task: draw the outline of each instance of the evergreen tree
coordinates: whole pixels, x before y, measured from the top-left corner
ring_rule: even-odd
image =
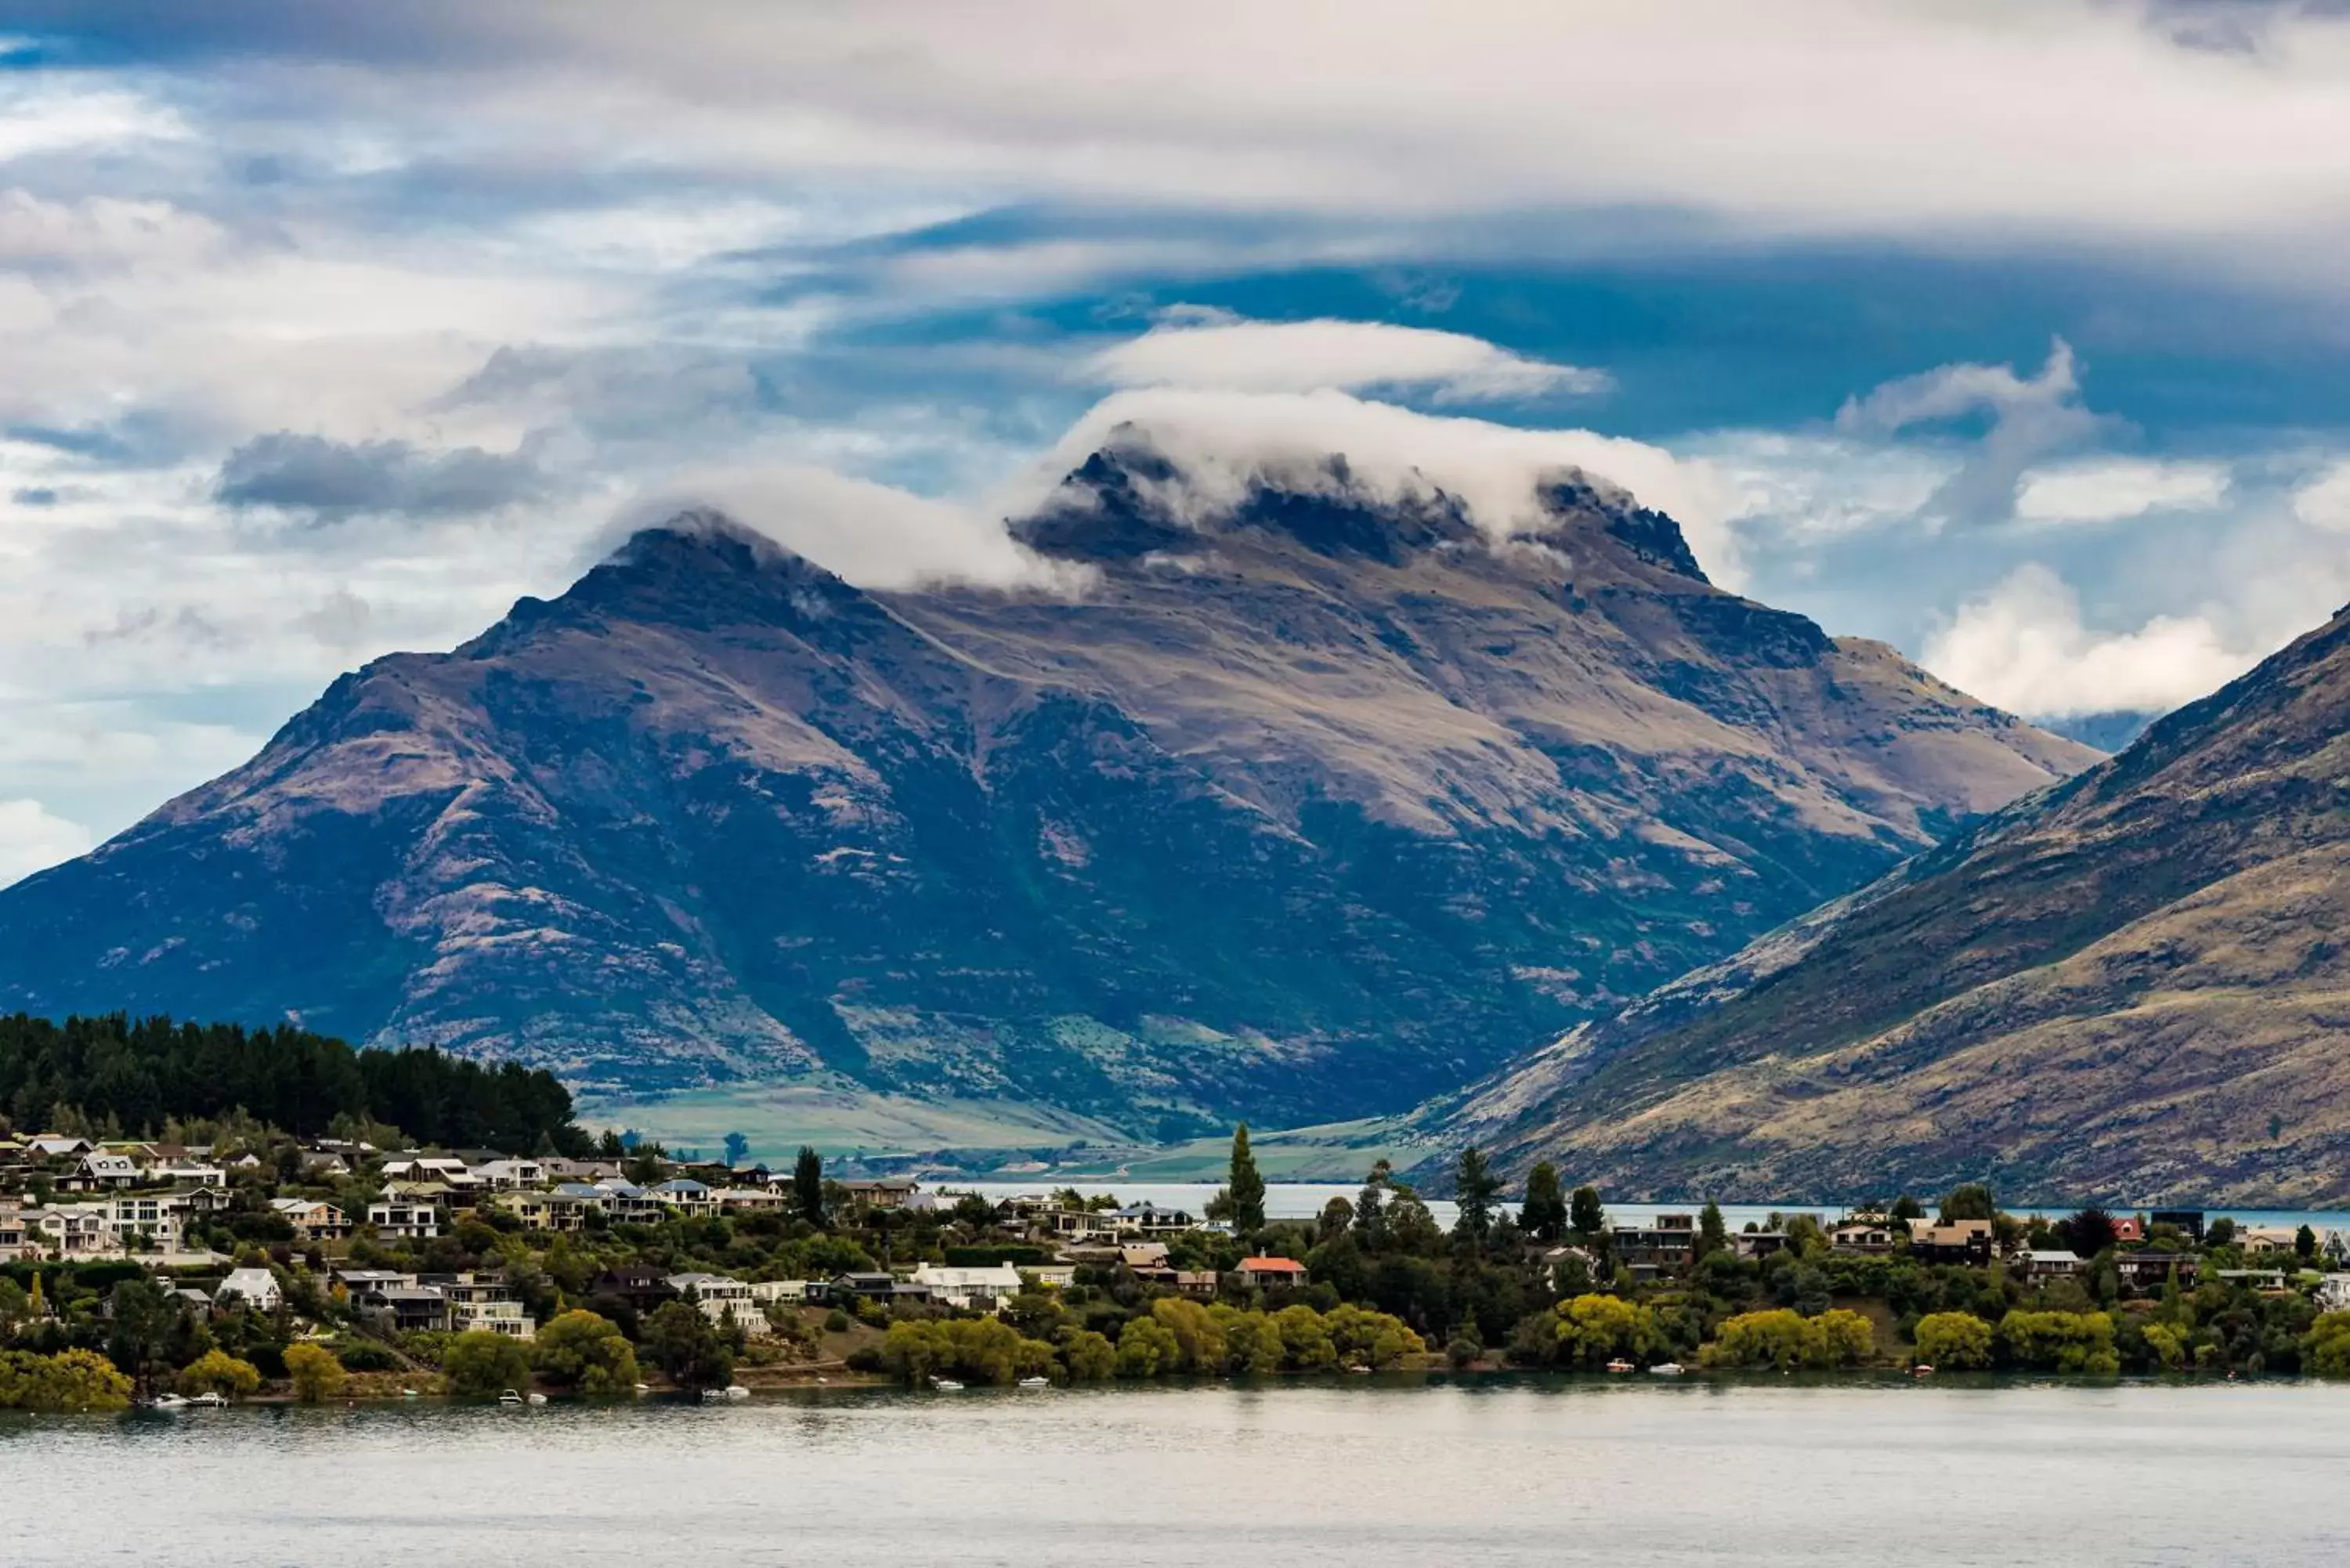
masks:
[[[794,1178],[794,1189],[802,1216],[810,1223],[820,1228],[827,1224],[826,1219],[821,1158],[812,1147],[804,1146],[798,1153]]]
[[[1549,1161],[1538,1162],[1529,1174],[1524,1199],[1520,1211],[1520,1226],[1538,1241],[1555,1243],[1564,1233],[1569,1216],[1565,1189],[1556,1167]]]
[[[1378,1250],[1386,1240],[1387,1229],[1386,1201],[1391,1177],[1391,1165],[1383,1158],[1376,1162],[1356,1200],[1353,1225],[1364,1245],[1373,1251]]]
[[[1572,1194],[1570,1211],[1572,1229],[1580,1236],[1586,1238],[1596,1236],[1605,1229],[1605,1215],[1599,1195],[1595,1188],[1587,1184],[1576,1188]]]
[[[730,1131],[723,1137],[724,1163],[730,1169],[738,1165],[748,1152],[749,1141],[746,1136],[739,1131]]]
[[[1727,1227],[1719,1204],[1710,1199],[1701,1210],[1697,1253],[1701,1258],[1721,1250],[1727,1245]]]
[[[1455,1172],[1456,1198],[1459,1211],[1454,1231],[1455,1236],[1473,1244],[1482,1245],[1492,1232],[1493,1203],[1500,1189],[1500,1181],[1492,1175],[1489,1160],[1482,1150],[1470,1147],[1460,1155]]]
[[[1265,1226],[1265,1185],[1251,1152],[1247,1125],[1237,1126],[1232,1147],[1228,1189],[1232,1206],[1235,1232],[1242,1237],[1252,1236]]]

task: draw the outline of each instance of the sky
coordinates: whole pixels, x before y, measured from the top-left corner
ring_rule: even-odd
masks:
[[[1364,472],[1426,475],[1504,513],[1548,466],[1581,464],[1678,516],[1716,581],[1847,634],[1882,638],[1976,695],[2047,720],[2165,709],[2210,691],[2350,599],[2350,12],[2332,5],[1703,0],[1134,5],[1119,0],[662,5],[419,0],[380,8],[256,0],[16,0],[0,52],[0,884],[78,853],[250,754],[337,675],[388,650],[453,647],[528,594],[556,594],[632,523],[689,501],[722,504],[859,583],[1031,574],[1000,523],[1118,422],[1141,423],[1207,463],[1343,450]]]

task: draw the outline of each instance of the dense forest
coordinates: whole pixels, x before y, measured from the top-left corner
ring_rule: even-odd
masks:
[[[570,1095],[550,1074],[510,1064],[489,1067],[426,1048],[356,1051],[341,1041],[290,1026],[249,1030],[237,1024],[179,1023],[161,1017],[135,1021],[120,1013],[54,1022],[22,1014],[0,1018],[0,1108],[22,1132],[40,1131],[68,1109],[95,1126],[110,1123],[128,1136],[157,1135],[168,1120],[212,1119],[237,1111],[297,1136],[325,1135],[338,1120],[388,1123],[421,1145],[484,1147],[520,1152],[582,1152],[588,1140],[573,1123]]]

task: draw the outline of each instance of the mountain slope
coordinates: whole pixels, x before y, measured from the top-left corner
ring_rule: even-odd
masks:
[[[2125,753],[1992,819],[1866,889],[1521,1062],[1435,1115],[1454,1139],[1498,1144],[1515,1165],[1547,1157],[1623,1191],[1833,1199],[1988,1177],[2017,1198],[2318,1202],[2350,1195],[2350,611],[2210,698],[2159,721]]]
[[[553,1067],[588,1091],[642,1095],[712,1083],[800,1080],[910,1095],[1032,1102],[1159,1134],[1238,1114],[1289,1122],[1397,1110],[1738,944],[2095,756],[1944,688],[1880,645],[1848,641],[1709,586],[1670,521],[1573,478],[1549,485],[1516,535],[1494,537],[1442,493],[1373,497],[1337,463],[1259,482],[1234,504],[1206,508],[1172,465],[1138,436],[1094,457],[1014,532],[1055,576],[1055,589],[864,592],[723,520],[695,514],[640,535],[554,603],[532,600],[453,654],[391,656],[338,681],[246,766],[176,801],[90,856],[0,893],[0,1008],[131,1008],[303,1022],[359,1039],[426,1041]]]

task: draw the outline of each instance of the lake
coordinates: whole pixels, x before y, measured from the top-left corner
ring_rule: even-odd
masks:
[[[1878,1568],[2042,1563],[2330,1568],[2350,1558],[2350,1521],[2334,1511],[2350,1444],[2350,1388],[2293,1382],[2197,1386],[1620,1383],[1507,1378],[1459,1383],[1359,1378],[1330,1383],[917,1395],[846,1390],[768,1397],[736,1407],[254,1408],[195,1415],[0,1420],[0,1493],[10,1500],[1,1558],[16,1568],[57,1565],[496,1564],[503,1568],[613,1563],[992,1565],[1565,1563]]]

